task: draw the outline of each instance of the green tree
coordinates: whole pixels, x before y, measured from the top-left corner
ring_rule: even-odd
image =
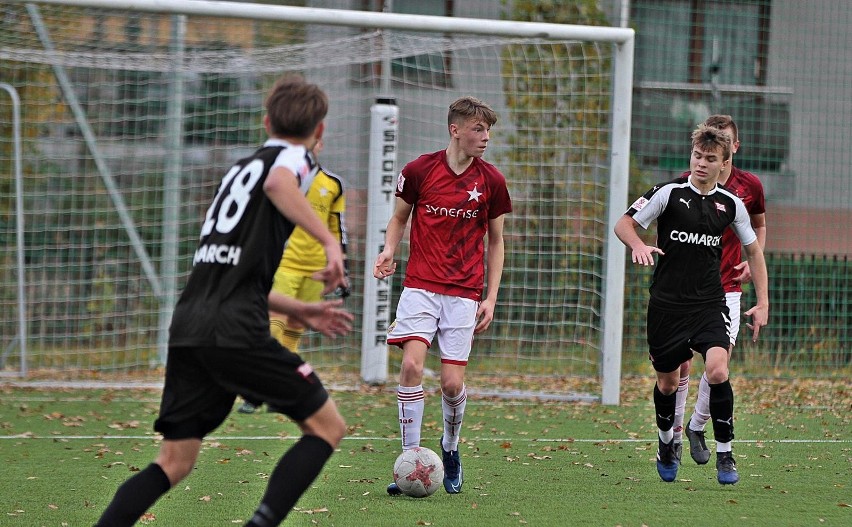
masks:
[[[507,227],[507,233],[526,232],[536,235],[512,238],[504,282],[535,289],[537,295],[534,305],[527,303],[508,314],[509,319],[523,324],[504,325],[502,331],[534,325],[538,341],[565,343],[597,343],[601,300],[599,278],[603,272],[604,241],[608,235],[606,204],[608,192],[608,177],[609,156],[612,59],[609,44],[578,41],[561,45],[512,44],[504,49],[502,68],[512,131],[508,139],[507,153],[501,161],[509,181],[527,181]],[[513,2],[508,19],[536,22],[609,26],[610,22],[595,0],[519,0]],[[630,178],[637,182],[643,180],[635,168]],[[536,346],[543,354],[549,351]]]

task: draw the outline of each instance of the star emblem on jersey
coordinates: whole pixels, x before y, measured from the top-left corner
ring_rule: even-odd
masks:
[[[724,204],[720,203],[717,203],[715,204],[717,211],[723,212],[726,212],[726,208]]]
[[[468,201],[472,200],[477,202],[479,201],[479,197],[483,194],[477,191],[477,185],[475,185],[473,190],[467,191],[469,195],[470,196]]]

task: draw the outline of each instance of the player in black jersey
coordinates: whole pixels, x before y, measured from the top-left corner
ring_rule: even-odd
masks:
[[[721,484],[733,484],[739,480],[732,454],[734,396],[728,376],[729,317],[720,272],[722,234],[729,225],[744,245],[757,295],[757,304],[744,314],[752,317],[753,341],[768,319],[767,271],[764,257],[743,202],[717,183],[720,173],[731,161],[731,137],[719,129],[701,125],[693,132],[689,177],[656,186],[634,202],[615,227],[615,235],[632,250],[632,262],[642,265],[654,265],[654,254],[659,256],[651,284],[647,315],[647,334],[650,358],[656,373],[654,400],[659,437],[657,468],[662,480],[671,482],[676,478],[679,462],[673,446],[673,425],[680,364],[691,358],[694,349],[703,356],[710,389],[710,410],[717,447],[717,478]],[[637,227],[648,228],[656,218],[658,247],[647,245],[637,234]]]
[[[287,415],[297,422],[304,435],[286,452],[270,475],[265,495],[247,526],[276,526],[281,522],[320,471],[345,433],[345,423],[311,366],[278,343],[270,334],[268,316],[270,308],[294,317],[328,336],[343,335],[351,329],[352,315],[339,308],[340,300],[310,304],[269,291],[286,241],[296,224],[302,227],[324,245],[328,264],[318,275],[329,292],[346,284],[343,257],[338,241],[315,214],[299,186],[310,173],[307,151],[321,138],[329,101],[321,89],[297,76],[281,78],[267,97],[264,124],[270,139],[252,155],[237,162],[224,177],[206,215],[189,280],[176,305],[170,329],[169,350],[160,413],[153,427],[164,436],[156,461],[121,485],[96,526],[132,526],[148,508],[192,471],[204,437],[219,426],[232,410],[237,395],[267,402],[273,410]]]

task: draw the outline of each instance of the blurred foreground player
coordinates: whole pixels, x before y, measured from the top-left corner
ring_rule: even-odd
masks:
[[[246,527],[277,527],[324,466],[345,433],[345,423],[311,366],[283,347],[270,335],[268,313],[270,308],[287,314],[330,337],[348,333],[353,316],[338,308],[340,300],[310,304],[269,291],[285,243],[295,225],[300,225],[324,245],[328,263],[320,274],[328,292],[345,285],[344,263],[339,243],[313,211],[298,184],[310,171],[307,152],[322,136],[329,100],[320,88],[296,76],[281,78],[267,98],[264,125],[270,138],[254,154],[237,162],[225,175],[206,214],[190,278],[176,305],[170,330],[169,349],[160,412],[153,428],[164,436],[157,460],[122,484],[95,527],[131,526],[164,494],[192,471],[204,437],[224,422],[238,396],[268,402],[271,407],[296,421],[304,435],[285,453],[271,473],[263,499]]]

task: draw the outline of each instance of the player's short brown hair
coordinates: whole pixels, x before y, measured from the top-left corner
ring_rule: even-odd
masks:
[[[704,125],[722,130],[729,128],[732,130],[732,142],[738,142],[738,128],[732,117],[733,116],[722,114],[716,114],[710,116],[704,121]]]
[[[489,105],[474,97],[470,96],[465,96],[456,100],[449,106],[448,117],[448,126],[452,124],[459,124],[470,119],[476,119],[484,122],[491,126],[497,122],[497,114]]]
[[[692,144],[693,148],[697,147],[704,151],[715,151],[721,149],[722,157],[724,161],[730,159],[732,148],[732,139],[730,134],[718,128],[708,126],[704,124],[700,124],[692,133]]]
[[[306,82],[301,75],[290,74],[280,78],[272,88],[266,100],[265,105],[269,119],[270,131],[274,136],[283,137],[304,138],[309,137],[326,116],[329,104],[327,95],[317,85]]]

